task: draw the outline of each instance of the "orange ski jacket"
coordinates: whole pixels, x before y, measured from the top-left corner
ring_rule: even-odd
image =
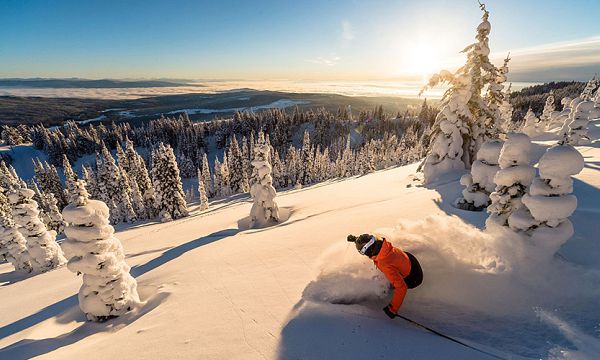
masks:
[[[393,297],[390,303],[390,309],[393,313],[397,313],[404,300],[407,290],[407,286],[404,280],[410,273],[411,267],[411,262],[407,255],[401,250],[392,246],[389,242],[383,239],[383,243],[379,253],[371,258],[374,262],[376,267],[383,273],[390,282],[394,288],[394,292]]]

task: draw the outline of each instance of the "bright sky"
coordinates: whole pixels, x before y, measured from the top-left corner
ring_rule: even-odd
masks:
[[[165,78],[206,79],[299,79],[322,80],[419,79],[446,66],[453,66],[460,58],[459,51],[474,40],[475,30],[480,21],[481,13],[475,0],[363,0],[359,1],[329,0],[258,0],[180,1],[138,0],[116,1],[94,0],[1,0],[0,9],[0,77]],[[510,49],[513,58],[510,81],[538,81],[575,78],[585,80],[600,69],[600,29],[597,18],[600,13],[600,1],[590,0],[569,1],[553,0],[487,0],[492,30],[490,45],[498,64]]]

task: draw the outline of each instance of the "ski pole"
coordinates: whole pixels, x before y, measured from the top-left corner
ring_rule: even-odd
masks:
[[[475,347],[458,340],[435,330],[419,323],[413,320],[401,315],[396,315],[405,320],[434,334],[461,345],[471,349],[485,354],[501,360],[508,360],[497,355]]]

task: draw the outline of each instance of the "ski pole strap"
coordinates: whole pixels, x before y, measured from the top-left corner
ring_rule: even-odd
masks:
[[[434,334],[456,343],[471,349],[501,360],[508,360],[497,355],[475,347],[465,343],[461,341],[439,332],[408,318],[402,315],[396,315],[405,320]]]

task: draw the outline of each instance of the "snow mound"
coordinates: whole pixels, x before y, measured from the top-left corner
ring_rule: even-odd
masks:
[[[506,168],[515,165],[529,165],[531,156],[531,143],[530,139],[526,134],[520,133],[508,133],[507,138],[501,152],[499,160],[499,164],[501,168]]]
[[[580,173],[584,167],[584,160],[580,153],[574,147],[568,146],[554,146],[543,155],[539,162],[540,174],[542,178],[567,177]]]

